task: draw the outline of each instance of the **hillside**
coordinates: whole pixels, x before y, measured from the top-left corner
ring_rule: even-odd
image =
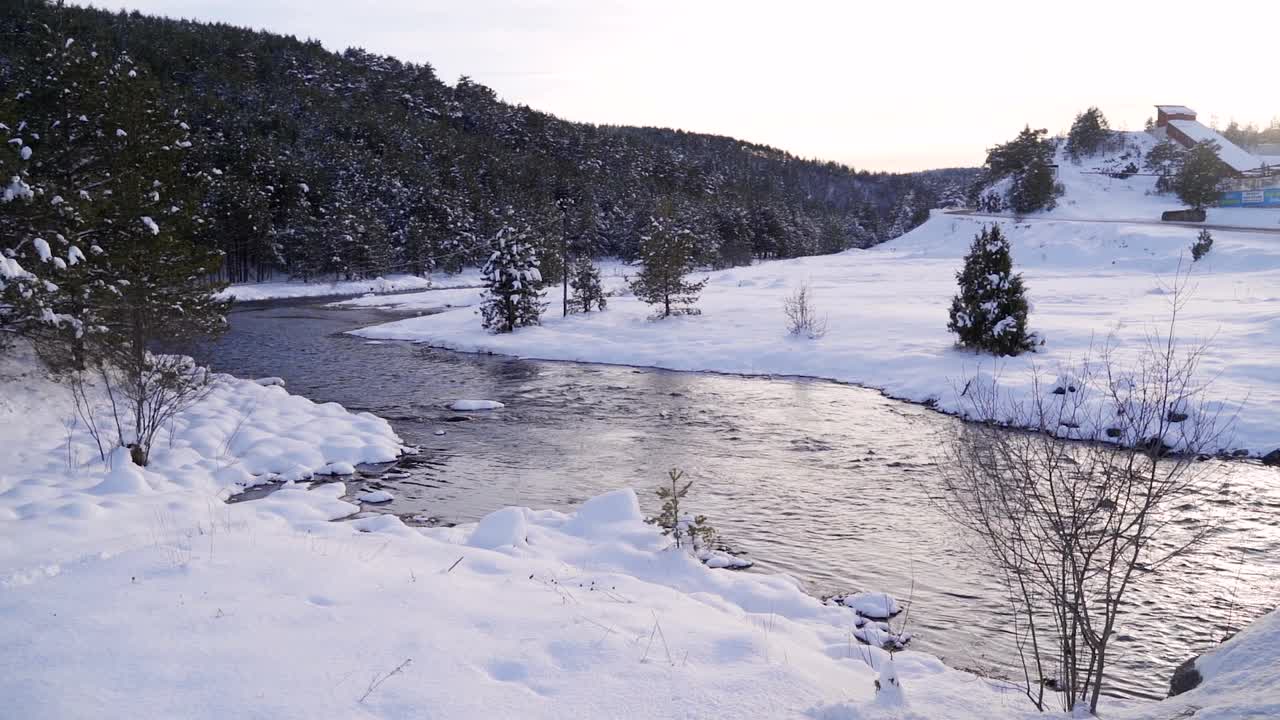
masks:
[[[1053,209],[1029,214],[1028,216],[1080,220],[1108,220],[1159,221],[1163,211],[1185,209],[1185,205],[1172,193],[1161,193],[1157,188],[1158,178],[1145,167],[1145,160],[1160,141],[1147,132],[1115,132],[1112,146],[1094,155],[1073,160],[1060,142],[1053,157],[1058,167],[1057,180],[1061,185],[1063,192]],[[1280,229],[1280,210],[1257,208],[1207,208],[1207,223],[1216,225]],[[1005,179],[983,190],[1001,193],[1007,190],[1009,180]],[[1123,177],[1125,167],[1131,162],[1143,173]]]
[[[492,90],[465,77],[448,85],[431,68],[352,49],[336,55],[314,42],[222,25],[78,8],[56,8],[41,0],[20,0],[0,7],[0,33],[10,39],[0,71],[0,85],[19,90],[0,99],[0,122],[17,129],[40,102],[58,103],[57,73],[50,68],[78,49],[91,48],[98,62],[127,51],[138,76],[164,107],[190,125],[193,137],[187,167],[216,177],[203,196],[200,235],[205,244],[226,251],[225,278],[232,282],[258,281],[276,272],[333,280],[461,267],[487,255],[489,239],[503,226],[529,226],[551,246],[565,233],[576,251],[627,257],[634,255],[640,227],[663,201],[680,224],[696,232],[702,262],[723,267],[761,258],[792,257],[874,245],[915,227],[943,197],[956,197],[974,173],[964,169],[891,176],[795,157],[784,151],[735,139],[661,128],[598,126],[572,122],[497,98]],[[42,158],[39,136],[26,138]]]

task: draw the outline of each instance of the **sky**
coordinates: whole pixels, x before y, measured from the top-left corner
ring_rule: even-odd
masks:
[[[572,120],[598,123],[665,126],[732,136],[781,148],[797,155],[845,163],[860,169],[898,171],[981,164],[987,147],[1011,138],[1025,124],[1064,133],[1077,113],[1094,104],[1102,109],[1115,129],[1141,129],[1154,104],[1185,104],[1199,111],[1201,121],[1268,123],[1280,114],[1280,95],[1273,86],[1280,32],[1273,3],[1245,0],[1194,11],[1188,3],[1119,1],[999,2],[728,0],[464,0],[95,0],[94,6],[229,23],[316,39],[332,50],[354,47],[430,65],[450,84],[463,74],[494,89],[500,97]]]

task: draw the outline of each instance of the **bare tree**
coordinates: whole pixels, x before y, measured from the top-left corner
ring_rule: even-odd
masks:
[[[1180,515],[1180,509],[1203,489],[1206,470],[1196,456],[1218,447],[1228,423],[1218,406],[1208,404],[1196,370],[1205,347],[1180,348],[1175,336],[1177,314],[1185,298],[1185,280],[1180,274],[1167,329],[1150,334],[1138,360],[1126,370],[1109,342],[1096,362],[1089,360],[1051,384],[1036,377],[1030,398],[1022,402],[1000,391],[998,381],[985,377],[970,381],[961,393],[967,415],[980,423],[966,425],[946,450],[944,511],[972,532],[1000,575],[1015,614],[1014,633],[1023,668],[1025,693],[1040,710],[1046,709],[1046,690],[1060,691],[1063,710],[1096,713],[1110,648],[1125,597],[1137,581],[1171,559],[1189,552],[1208,533],[1209,523]]]
[[[787,320],[787,329],[790,334],[815,339],[823,337],[827,331],[827,317],[819,317],[813,299],[813,295],[808,285],[802,284],[794,293],[784,300],[784,310]]]

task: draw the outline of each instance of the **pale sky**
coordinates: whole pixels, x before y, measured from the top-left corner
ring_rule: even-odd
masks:
[[[334,51],[353,46],[430,65],[450,84],[464,74],[494,89],[502,98],[580,122],[665,126],[732,136],[781,148],[798,155],[842,162],[860,169],[900,171],[982,163],[986,147],[1010,138],[1025,124],[1064,132],[1077,112],[1097,104],[1117,129],[1140,129],[1156,103],[1190,105],[1203,121],[1267,123],[1280,114],[1280,93],[1274,78],[1280,55],[1280,10],[1271,0],[1222,3],[1095,1],[949,2],[891,1],[874,3],[801,1],[543,0],[345,0],[95,0],[96,6],[231,23],[316,39]]]

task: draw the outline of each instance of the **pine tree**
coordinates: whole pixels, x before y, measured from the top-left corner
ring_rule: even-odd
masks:
[[[685,473],[681,470],[672,468],[668,473],[669,485],[658,487],[655,494],[663,501],[660,514],[648,521],[662,528],[662,533],[673,537],[677,548],[688,549],[696,554],[712,549],[717,537],[717,533],[705,515],[692,516],[682,510],[681,505],[694,481],[681,483]]]
[[[1186,155],[1185,150],[1172,141],[1164,140],[1151,149],[1144,161],[1145,168],[1156,173],[1158,177],[1156,184],[1157,192],[1170,192],[1173,188],[1174,180],[1179,172]]]
[[[668,212],[661,217],[652,217],[646,234],[641,237],[640,260],[643,267],[630,285],[637,298],[648,304],[660,306],[654,318],[664,318],[674,315],[700,313],[693,307],[706,281],[689,282],[684,277],[695,269],[694,240],[692,233],[682,229],[672,229]]]
[[[1016,175],[1009,191],[1009,207],[1019,216],[1042,210],[1052,209],[1056,204],[1057,187],[1052,167],[1042,159],[1037,158],[1032,160],[1026,169]]]
[[[1216,202],[1219,197],[1220,187],[1227,174],[1227,168],[1217,155],[1218,145],[1212,141],[1206,140],[1198,143],[1188,151],[1173,180],[1173,189],[1180,200],[1195,209],[1201,209]]]
[[[485,288],[480,309],[483,327],[495,333],[507,333],[521,327],[540,324],[540,317],[547,304],[542,301],[542,278],[535,261],[535,245],[527,228],[515,229],[508,225],[501,228],[493,240],[493,251],[483,269],[482,275]]]
[[[965,259],[963,269],[956,274],[961,291],[952,300],[948,330],[958,335],[960,346],[1001,355],[1015,355],[1034,348],[1035,336],[1027,331],[1028,304],[1020,275],[1013,273],[1009,243],[997,225],[985,227],[975,238]]]
[[[1213,243],[1213,238],[1208,229],[1202,229],[1199,233],[1196,240],[1191,247],[1193,262],[1200,260],[1211,250]]]
[[[603,311],[606,307],[607,302],[601,284],[600,274],[598,269],[589,257],[580,256],[573,262],[570,283],[571,296],[569,303],[569,312],[591,312],[593,307],[598,310]]]
[[[1108,122],[1100,110],[1096,107],[1091,107],[1077,115],[1069,132],[1066,144],[1066,151],[1071,158],[1077,159],[1095,154],[1104,145],[1111,135]]]

